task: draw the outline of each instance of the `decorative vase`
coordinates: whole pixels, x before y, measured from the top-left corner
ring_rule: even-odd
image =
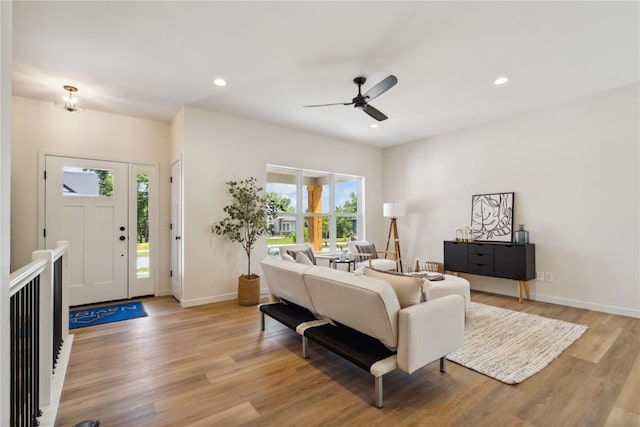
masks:
[[[260,299],[260,276],[255,276],[251,277],[243,274],[238,279],[238,304],[243,305],[255,305],[259,303]]]
[[[529,232],[524,229],[525,224],[518,224],[518,229],[515,233],[515,243],[518,244],[528,244],[529,242]]]

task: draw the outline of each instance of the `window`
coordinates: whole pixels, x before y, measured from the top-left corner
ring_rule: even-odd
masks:
[[[137,278],[149,278],[149,173],[139,173],[137,175],[137,186],[136,235],[136,274]]]
[[[361,198],[363,183],[362,177],[274,166],[268,165],[267,170],[267,180],[266,189],[268,197],[272,198],[280,206],[278,218],[272,224],[270,237],[267,242],[270,253],[276,253],[276,248],[284,244],[309,243],[316,252],[347,249],[347,241],[356,240],[361,233],[359,228],[363,222],[362,219]]]
[[[109,169],[93,169],[63,166],[63,186],[62,190],[63,196],[104,197],[113,197],[113,177],[114,171]]]

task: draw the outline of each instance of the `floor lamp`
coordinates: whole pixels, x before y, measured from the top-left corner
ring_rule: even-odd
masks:
[[[390,223],[387,242],[385,251],[389,251],[389,247],[391,243],[392,236],[393,234],[394,250],[397,258],[399,271],[403,271],[400,248],[399,237],[397,227],[397,218],[405,215],[405,208],[403,204],[397,203],[383,203],[383,216],[390,219]],[[385,252],[385,258],[388,256]]]

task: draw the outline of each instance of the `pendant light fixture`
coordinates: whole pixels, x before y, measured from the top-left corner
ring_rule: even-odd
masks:
[[[75,86],[67,85],[62,86],[66,92],[62,95],[56,97],[55,105],[65,109],[66,111],[73,112],[81,111],[79,104],[79,100],[75,94],[78,90]]]

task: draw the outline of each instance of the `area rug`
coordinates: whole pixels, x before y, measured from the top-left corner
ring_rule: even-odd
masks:
[[[547,366],[587,330],[586,326],[482,304],[471,302],[467,312],[464,346],[447,356],[449,360],[498,380],[507,384],[517,384],[537,373]]]
[[[72,329],[126,320],[148,316],[140,300],[118,304],[74,310],[70,311],[69,316],[69,329]]]

